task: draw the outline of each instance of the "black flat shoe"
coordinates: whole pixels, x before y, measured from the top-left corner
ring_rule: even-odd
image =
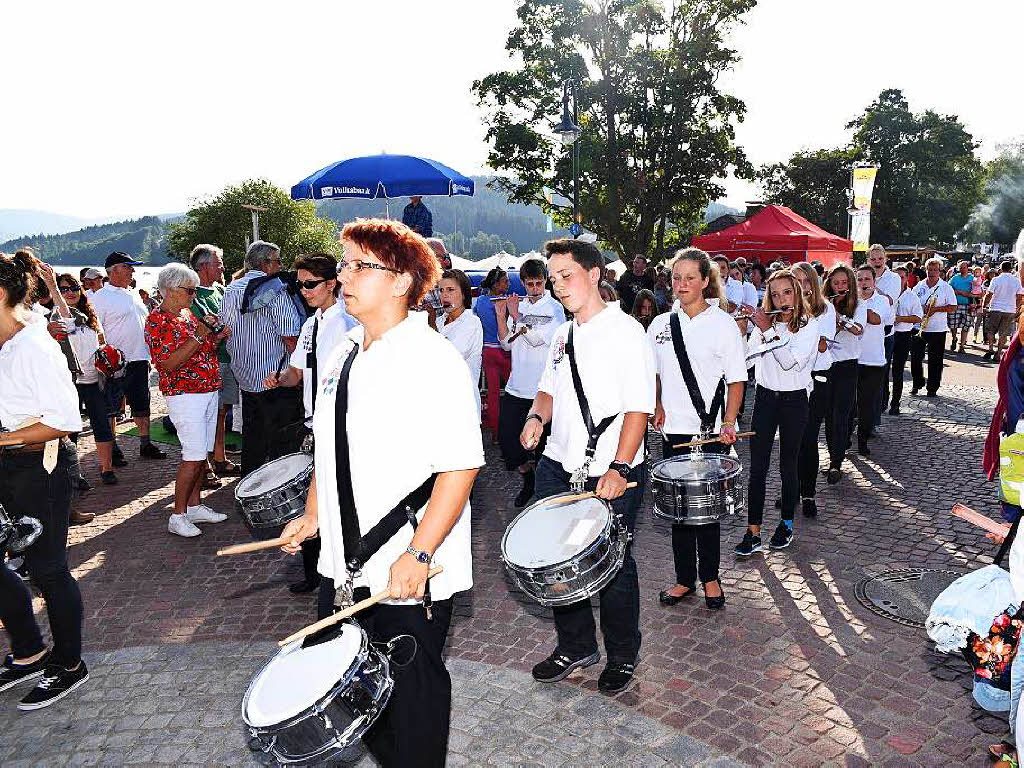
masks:
[[[707,584],[703,585],[705,592],[705,599],[706,607],[710,610],[721,610],[724,606],[726,602],[725,594],[720,581],[716,580],[722,593],[720,596],[708,596],[706,593]]]
[[[303,594],[311,592],[318,588],[320,584],[320,579],[303,579],[305,580],[289,585],[289,591],[294,594]]]
[[[635,670],[635,663],[609,662],[598,678],[598,690],[602,693],[611,695],[625,690],[630,684],[633,678]]]
[[[664,590],[659,593],[659,601],[662,605],[671,606],[678,604],[682,600],[692,596],[695,592],[695,587],[686,587],[687,591],[680,595],[674,595],[668,590]]]
[[[827,484],[836,484],[840,481],[841,475],[840,469],[836,468],[829,468],[826,474]]]

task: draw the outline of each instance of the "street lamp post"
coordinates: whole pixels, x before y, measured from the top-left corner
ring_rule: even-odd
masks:
[[[570,234],[575,238],[579,236],[582,230],[579,220],[579,145],[577,141],[583,132],[578,122],[577,85],[576,80],[568,79],[563,82],[562,113],[561,122],[553,129],[563,145],[570,148],[572,152],[573,182],[573,206],[572,223],[570,227]],[[572,100],[572,107],[570,112],[570,92]]]

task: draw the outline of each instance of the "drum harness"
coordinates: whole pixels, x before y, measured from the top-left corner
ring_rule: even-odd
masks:
[[[569,359],[573,384],[581,414],[588,434],[588,441],[585,451],[585,462],[572,473],[570,484],[574,493],[583,493],[589,474],[589,468],[596,452],[597,443],[602,435],[619,414],[614,414],[605,418],[595,425],[593,421],[578,369],[574,351],[572,323],[570,325],[565,346],[565,351]]]
[[[344,608],[355,603],[354,582],[361,574],[361,569],[407,522],[415,530],[418,525],[416,513],[430,498],[437,474],[430,475],[421,485],[406,496],[364,535],[360,536],[351,479],[351,471],[347,430],[348,381],[351,368],[359,349],[359,344],[355,344],[345,361],[338,380],[336,400],[336,449],[335,453],[338,499],[347,571],[345,583],[339,588],[337,600]],[[423,601],[427,619],[432,621],[432,606],[429,581],[425,585]]]
[[[724,409],[725,386],[725,377],[720,378],[712,400],[710,413],[707,409],[686,350],[678,315],[673,311],[670,316],[670,325],[673,345],[676,357],[693,406],[701,423],[700,440],[708,437],[713,429],[719,412]],[[694,452],[702,452],[702,447],[696,446]]]

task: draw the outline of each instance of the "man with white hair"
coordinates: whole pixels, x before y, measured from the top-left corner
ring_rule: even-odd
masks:
[[[226,287],[219,315],[220,321],[232,329],[226,345],[233,372],[241,392],[243,424],[241,471],[243,477],[271,460],[297,449],[298,430],[289,438],[284,429],[290,426],[300,427],[303,418],[302,392],[294,387],[267,389],[265,381],[282,370],[294,349],[304,318],[300,317],[283,281],[270,282],[282,269],[280,247],[271,242],[255,241],[245,254],[246,273]],[[255,281],[268,289],[257,292],[246,290]]]
[[[912,340],[911,355],[911,369],[913,381],[911,394],[916,395],[923,386],[928,397],[935,397],[941,384],[945,338],[948,330],[948,315],[956,310],[957,304],[953,289],[940,277],[943,267],[941,259],[934,257],[925,262],[926,279],[916,285],[914,291],[923,307],[923,317],[920,327],[920,334]],[[926,351],[928,356],[927,378],[924,372],[923,362]]]
[[[122,377],[107,379],[108,411],[113,432],[116,438],[115,417],[119,412],[122,397],[126,399],[140,436],[140,457],[147,459],[164,459],[167,455],[151,443],[150,435],[150,392],[149,388],[150,352],[144,337],[144,326],[149,312],[136,291],[131,289],[135,265],[142,264],[123,252],[112,252],[104,262],[109,283],[91,295],[89,300],[104,331],[106,342],[121,351],[125,355],[126,367]],[[119,468],[127,465],[124,455],[115,442],[113,449],[113,465]]]

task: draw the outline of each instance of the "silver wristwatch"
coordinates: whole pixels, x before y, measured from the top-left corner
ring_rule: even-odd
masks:
[[[431,562],[432,556],[426,552],[418,550],[411,545],[406,548],[406,553],[411,554],[420,564],[428,564]]]

